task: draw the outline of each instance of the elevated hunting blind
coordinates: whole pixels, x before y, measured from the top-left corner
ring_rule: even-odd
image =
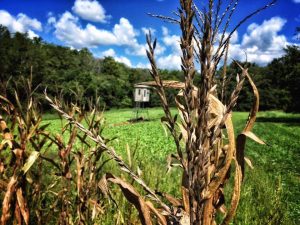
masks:
[[[135,88],[134,95],[134,101],[137,102],[149,102],[150,98],[150,87],[145,85],[140,85],[138,84],[133,87]]]
[[[138,121],[139,120],[144,120],[144,116],[142,116],[143,112],[145,112],[146,117],[149,117],[148,112],[148,111],[143,109],[145,109],[145,104],[149,102],[150,100],[150,89],[151,87],[146,85],[140,84],[135,84],[134,87],[134,93],[135,111],[134,109],[135,118],[130,120]]]

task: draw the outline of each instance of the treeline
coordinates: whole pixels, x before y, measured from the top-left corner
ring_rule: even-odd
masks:
[[[252,63],[243,63],[244,65],[248,64],[249,71],[260,93],[260,110],[283,110],[287,112],[300,112],[300,48],[297,46],[287,46],[284,56],[275,59],[266,66],[262,67]],[[246,80],[238,101],[238,110],[243,111],[247,110],[251,107],[253,94],[249,82]],[[234,81],[236,74],[240,71],[236,63],[232,63],[227,70],[228,78],[227,82],[228,86],[227,90],[231,90],[235,83]],[[230,91],[225,94],[229,97]],[[222,71],[222,67],[219,72],[221,75]]]
[[[57,96],[66,102],[79,101],[81,105],[88,107],[89,103],[93,102],[99,98],[101,105],[106,108],[115,107],[133,107],[133,84],[151,79],[147,69],[130,68],[121,63],[116,62],[113,58],[109,57],[102,59],[95,59],[88,49],[76,50],[47,43],[39,38],[30,39],[26,34],[19,33],[11,34],[6,27],[0,27],[0,94],[5,95],[9,97],[14,94],[14,89],[17,89],[21,94],[24,85],[23,78],[28,77],[32,74],[32,79],[33,87],[37,87],[35,94],[41,103],[41,108],[45,110],[49,109],[48,105],[45,101],[43,92],[47,87],[47,93],[51,96]],[[286,54],[282,57],[274,60],[264,68],[257,65],[248,63],[249,69],[260,92],[261,98],[261,110],[268,110],[275,109],[295,112],[300,110],[299,90],[300,82],[300,49],[296,46],[288,46],[285,50]],[[238,110],[247,110],[251,106],[252,96],[250,85],[246,83],[238,103]],[[230,91],[235,84],[235,77],[238,70],[236,65],[233,63],[227,67],[227,90],[225,97],[230,95]],[[162,70],[161,73],[164,79],[182,80],[183,78],[181,71],[172,71]],[[150,106],[155,106],[159,105],[159,100],[157,96],[152,93]],[[171,99],[175,92],[170,90],[168,94]],[[222,67],[218,73],[222,75]]]

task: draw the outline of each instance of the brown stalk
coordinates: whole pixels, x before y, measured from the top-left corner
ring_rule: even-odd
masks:
[[[150,209],[143,198],[142,198],[136,190],[131,185],[119,178],[110,174],[106,174],[105,176],[106,180],[116,184],[120,187],[123,193],[127,200],[135,206],[139,213],[140,220],[143,225],[152,225],[152,223],[150,213]]]
[[[156,84],[155,87],[157,88],[157,92],[161,100],[163,109],[166,116],[165,120],[169,126],[168,127],[169,130],[172,135],[174,141],[176,145],[177,153],[178,154],[180,158],[181,164],[184,168],[186,168],[186,164],[183,160],[183,155],[182,150],[180,145],[180,141],[176,130],[176,120],[175,116],[173,119],[169,106],[169,104],[166,97],[163,81],[161,79],[158,71],[154,57],[154,53],[156,44],[156,40],[152,43],[151,37],[151,33],[147,35],[147,42],[149,50],[149,52],[147,49],[147,55],[150,61],[152,70],[151,69],[150,73]]]
[[[107,182],[117,184],[128,201],[134,205],[138,212],[141,223],[147,225],[157,222],[162,225],[173,224],[183,225],[190,224],[210,225],[216,224],[215,217],[219,210],[225,214],[222,224],[229,224],[236,212],[239,203],[242,181],[244,176],[245,146],[247,136],[258,143],[265,144],[252,131],[259,105],[259,96],[258,91],[247,70],[238,64],[242,72],[226,106],[222,104],[225,88],[226,66],[230,38],[238,27],[252,16],[274,4],[275,0],[247,16],[226,36],[227,29],[239,0],[231,0],[223,14],[219,15],[222,9],[220,0],[208,0],[208,10],[200,11],[192,0],[180,0],[180,9],[175,14],[176,18],[153,15],[166,21],[180,25],[182,33],[180,42],[182,67],[184,82],[162,80],[155,61],[156,39],[152,44],[151,35],[146,36],[149,49],[147,53],[151,66],[151,75],[154,81],[144,83],[155,87],[161,100],[165,116],[161,120],[168,127],[176,146],[177,155],[173,153],[173,160],[183,169],[181,184],[182,198],[178,199],[166,193],[162,194],[154,191],[132,170],[131,165],[127,165],[102,135],[102,123],[96,119],[95,109],[89,116],[80,109],[80,93],[73,92],[77,105],[68,104],[68,111],[61,109],[63,104],[46,97],[54,109],[68,121],[59,134],[55,136],[45,131],[46,126],[41,126],[41,119],[38,113],[33,95],[35,89],[31,88],[32,76],[26,81],[26,100],[20,99],[16,90],[14,106],[6,97],[0,96],[0,107],[5,116],[0,115],[0,131],[1,135],[0,154],[7,152],[11,157],[10,164],[0,161],[0,171],[1,175],[0,190],[5,190],[1,211],[1,225],[11,223],[28,224],[35,219],[40,225],[51,220],[61,224],[75,223],[80,224],[87,224],[103,211],[98,191],[109,193]],[[235,139],[231,117],[245,79],[249,79],[254,95],[254,102],[245,127],[241,134]],[[150,198],[149,202],[129,183],[120,178],[108,173],[99,181],[103,166],[112,159],[117,163],[121,171],[126,173],[143,188]],[[179,93],[175,99],[179,115],[172,116],[164,88],[178,89]],[[219,100],[216,85],[216,67],[225,53],[221,101]],[[234,175],[233,193],[230,200],[230,206],[226,213],[224,209],[225,198],[224,188],[230,175]],[[43,185],[42,173],[44,163],[49,164],[56,174],[55,181],[51,181],[46,189]],[[195,70],[194,59],[199,61],[201,79],[199,84],[194,84]],[[49,209],[43,209],[42,201],[44,197],[55,196]],[[46,153],[47,149],[57,148],[58,158]],[[216,52],[214,46],[221,27],[223,28]],[[39,205],[34,213],[30,211],[30,203]],[[102,159],[103,153],[108,153],[109,159]],[[231,173],[230,168],[234,161],[235,171]],[[93,108],[91,99],[88,104],[91,110]],[[87,124],[87,129],[82,124],[83,118]],[[76,200],[70,195],[76,191]],[[68,131],[68,141],[63,139]],[[76,147],[78,139],[82,146]],[[169,205],[165,204],[163,198]],[[224,135],[228,140],[224,140]]]
[[[237,75],[237,84],[231,95],[227,107],[222,104],[224,97],[226,77],[226,67],[229,48],[229,41],[234,32],[247,20],[251,17],[274,4],[275,0],[245,17],[225,36],[239,0],[232,0],[227,6],[223,14],[219,17],[221,9],[221,1],[208,0],[208,10],[201,12],[193,2],[180,0],[180,26],[182,33],[181,41],[182,59],[182,70],[184,74],[185,82],[181,84],[175,81],[162,81],[159,76],[154,57],[154,49],[148,38],[148,57],[152,67],[150,72],[155,82],[146,82],[147,85],[156,86],[164,109],[169,107],[161,93],[164,87],[177,88],[182,89],[175,99],[181,120],[177,127],[180,136],[185,145],[183,153],[179,155],[179,161],[187,163],[187,167],[183,167],[184,171],[182,181],[183,205],[185,210],[189,215],[190,224],[205,225],[215,224],[215,215],[220,208],[224,208],[224,199],[223,188],[230,175],[230,167],[233,160],[235,163],[235,175],[234,191],[231,201],[231,206],[225,217],[223,224],[228,224],[232,219],[236,211],[239,200],[242,179],[244,171],[244,151],[246,136],[260,143],[264,143],[251,132],[258,109],[259,99],[257,90],[248,73],[248,69],[238,65],[242,71],[241,75]],[[237,139],[237,147],[234,133],[234,129],[231,119],[233,109],[236,103],[246,77],[250,81],[255,97],[255,101],[245,128],[241,135]],[[223,79],[221,90],[221,102],[217,97],[216,80],[216,68],[225,53]],[[194,62],[194,53],[200,65],[201,83],[196,87],[193,83],[195,73]],[[223,29],[216,50],[213,49],[219,30],[223,24]],[[162,121],[169,123],[169,127],[174,127],[174,121],[170,120],[165,110],[167,119]],[[228,143],[223,140],[222,134],[227,135]],[[192,47],[195,42],[196,48]],[[157,45],[155,40],[153,46]]]
[[[151,190],[139,176],[134,173],[131,169],[121,158],[112,147],[108,147],[105,143],[103,138],[100,136],[95,134],[89,130],[85,128],[82,124],[75,120],[74,118],[63,111],[58,104],[58,103],[53,102],[46,94],[46,99],[49,101],[50,105],[66,119],[85,134],[93,141],[98,145],[100,149],[102,149],[115,161],[116,161],[119,166],[121,170],[129,174],[133,180],[134,179],[138,184],[140,184],[147,193],[168,212],[170,212],[170,211],[169,207],[162,202],[158,197],[153,190]]]
[[[5,115],[5,120],[0,114],[0,132],[2,140],[0,146],[0,154],[6,154],[6,157],[11,157],[10,162],[1,162],[3,168],[2,172],[4,180],[1,183],[6,183],[5,188],[5,192],[2,204],[1,217],[1,224],[3,225],[14,221],[20,224],[24,223],[29,225],[30,217],[30,201],[27,200],[28,196],[34,196],[32,186],[36,185],[35,181],[28,173],[39,158],[40,153],[39,152],[46,142],[44,138],[40,138],[40,132],[44,130],[46,126],[41,126],[41,120],[36,109],[36,101],[35,103],[32,96],[35,89],[31,89],[31,78],[27,79],[23,79],[23,96],[25,100],[21,102],[16,91],[13,101],[17,103],[14,105],[7,99],[3,96],[0,96],[0,109]],[[6,125],[10,123],[10,127]]]
[[[221,102],[223,103],[224,101],[226,88],[225,86],[227,78],[227,68],[228,52],[230,44],[230,38],[226,47],[224,61],[222,74],[222,78],[221,95]]]

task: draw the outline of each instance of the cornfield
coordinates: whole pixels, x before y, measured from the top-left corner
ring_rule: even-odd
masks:
[[[156,88],[165,116],[160,119],[167,128],[176,146],[176,151],[168,159],[169,170],[176,166],[181,169],[181,198],[155,190],[141,177],[140,172],[133,169],[130,162],[126,162],[110,144],[111,140],[104,137],[102,113],[97,105],[89,113],[80,107],[80,98],[76,104],[68,105],[57,99],[49,97],[45,91],[45,98],[60,115],[63,126],[58,134],[47,130],[48,124],[42,123],[42,117],[29,79],[25,80],[27,87],[21,101],[18,92],[12,100],[0,95],[0,185],[2,205],[1,210],[1,224],[93,224],[100,220],[110,204],[116,204],[111,194],[117,190],[112,185],[118,187],[124,196],[137,210],[140,223],[147,225],[156,224],[198,224],[208,225],[219,224],[229,224],[235,215],[239,201],[246,163],[252,168],[252,163],[245,155],[246,138],[250,138],[260,144],[266,144],[252,132],[259,106],[259,93],[246,68],[236,62],[241,72],[236,77],[236,85],[230,96],[229,102],[224,100],[227,79],[226,66],[231,35],[249,18],[274,4],[275,0],[245,17],[232,30],[228,31],[232,16],[239,1],[230,1],[222,14],[222,2],[209,0],[206,9],[200,11],[192,0],[180,0],[180,7],[174,18],[157,15],[151,15],[168,22],[178,24],[182,32],[180,43],[182,54],[182,70],[184,74],[184,82],[162,80],[155,61],[156,40],[152,40],[151,34],[147,35],[148,50],[147,55],[151,65],[150,73],[154,81],[142,83]],[[232,113],[245,80],[249,81],[253,90],[254,102],[244,129],[235,138],[235,129],[232,122]],[[179,89],[175,98],[178,114],[172,115],[166,95],[166,88]],[[118,176],[103,169],[109,161],[115,161],[122,176]],[[226,199],[225,185],[232,185],[231,199]],[[218,77],[216,71],[221,62],[224,62],[223,74]],[[56,176],[49,179],[46,174],[50,171],[55,171]],[[199,74],[201,82],[194,82]],[[226,209],[225,202],[229,200],[230,204]],[[197,65],[201,71],[197,74]],[[232,176],[233,182],[229,181]]]

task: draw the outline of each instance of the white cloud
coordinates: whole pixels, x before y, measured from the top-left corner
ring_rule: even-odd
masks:
[[[181,55],[180,40],[180,36],[176,35],[171,35],[168,29],[169,28],[167,28],[163,26],[162,29],[162,31],[163,35],[162,40],[165,46],[170,48],[171,52],[171,53],[165,56],[158,57],[157,60],[157,64],[159,68],[164,69],[175,69],[180,70],[181,68]]]
[[[31,28],[34,30],[38,31],[42,31],[42,27],[41,22],[40,22],[36,19],[32,19],[24,14],[23,13],[19,13],[17,16],[17,23],[19,23],[24,26],[23,27],[24,29]]]
[[[129,46],[136,46],[138,43],[136,37],[137,34],[132,25],[126,18],[121,18],[118,24],[115,24],[112,31],[105,30],[103,29],[99,29],[95,26],[89,23],[84,27],[80,25],[78,17],[71,14],[70,12],[66,11],[58,20],[54,25],[55,29],[55,34],[57,38],[65,43],[70,46],[75,48],[90,47],[96,47],[100,45],[106,45]]]
[[[144,35],[145,35],[149,34],[149,30],[150,31],[152,35],[156,33],[156,30],[154,28],[148,27],[142,27],[141,29]]]
[[[292,39],[295,41],[299,41],[300,39],[300,33],[298,33],[294,35]]]
[[[131,55],[139,56],[143,56],[146,57],[146,51],[148,48],[147,44],[139,44],[136,39],[137,38],[132,39],[132,44],[128,46],[131,46],[125,50],[126,54]],[[157,55],[161,55],[165,51],[165,47],[158,43],[157,43],[155,51],[156,56]],[[151,34],[153,34],[157,31],[156,30],[150,27],[146,28],[147,27],[145,27],[141,28],[142,31],[145,35],[149,33],[149,29],[151,32]],[[138,34],[136,33],[135,33],[136,35]]]
[[[115,56],[114,59],[118,62],[123,63],[129,67],[132,67],[132,63],[131,62],[128,58],[124,56],[120,56],[120,57]]]
[[[106,23],[107,21],[111,16],[107,16],[105,10],[101,4],[98,1],[94,0],[76,0],[73,7],[72,8],[73,12],[83,19],[94,22],[97,22]]]
[[[47,20],[47,24],[50,25],[54,25],[56,22],[56,18],[53,16],[49,17]]]
[[[278,17],[274,17],[266,21],[259,25],[255,23],[249,25],[247,31],[243,36],[240,44],[236,43],[230,45],[229,56],[231,58],[244,61],[247,53],[247,60],[261,65],[265,65],[271,61],[275,58],[282,56],[284,53],[283,48],[285,48],[288,43],[286,37],[283,35],[278,34],[282,29],[286,22],[286,20],[282,18]]]
[[[230,39],[230,43],[233,44],[238,42],[239,40],[238,32],[236,30],[232,35]],[[222,35],[221,32],[218,36],[217,43],[221,40]],[[227,31],[224,36],[224,40],[225,39],[228,37],[229,33]]]
[[[143,63],[139,62],[135,67],[137,68],[146,69],[150,69],[151,67],[150,63]]]
[[[279,17],[274,17],[269,20],[265,20],[261,25],[259,25],[255,23],[249,25],[246,34],[244,34],[242,42],[242,46],[247,47],[256,46],[261,50],[263,51],[268,49],[271,47],[276,47],[273,42],[286,42],[286,38],[282,35],[278,35],[278,33],[283,27],[286,22],[286,20]],[[277,46],[277,47],[281,47],[282,46]],[[280,39],[282,40],[277,40]],[[279,44],[281,43],[276,43]]]
[[[169,33],[169,31],[167,27],[163,26],[162,25],[162,30],[163,36],[167,36]]]
[[[44,25],[44,30],[47,34],[48,33],[52,30],[53,30],[54,27],[57,22],[57,20],[54,13],[50,11],[50,12],[47,13],[47,22],[45,26]]]
[[[296,3],[300,3],[300,0],[293,0],[295,4]]]
[[[249,62],[253,62],[261,65],[265,65],[270,62],[275,58],[281,57],[284,53],[284,49],[289,43],[284,35],[281,35],[280,32],[287,21],[285,19],[278,17],[273,17],[272,19],[266,20],[261,24],[253,23],[249,25],[246,33],[240,38],[237,32],[234,33],[231,39],[231,43],[229,53],[229,58],[244,61],[247,59]],[[157,59],[157,63],[159,68],[168,69],[180,69],[181,62],[180,37],[176,35],[171,35],[169,31],[166,27],[162,27],[163,36],[162,39],[164,45],[171,48],[171,53],[166,56],[162,56]]]
[[[125,18],[121,18],[120,21],[120,23],[115,25],[113,29],[113,33],[117,38],[118,41],[120,45],[133,45],[138,42],[137,41],[135,37],[137,36],[137,32],[134,29],[131,23]]]
[[[37,19],[33,18],[33,19],[22,13],[20,13],[15,17],[11,15],[11,14],[4,10],[0,10],[0,24],[4,26],[8,27],[9,31],[13,33],[16,32],[26,33],[27,32],[29,37],[31,38],[39,36],[33,31],[42,31],[42,24]]]
[[[117,25],[116,23],[111,31],[102,29],[99,29],[95,26],[89,23],[84,27],[80,25],[78,17],[67,11],[56,22],[56,19],[52,17],[48,17],[48,23],[54,25],[55,29],[55,34],[58,39],[70,46],[76,48],[80,48],[87,47],[91,48],[106,45],[111,45],[122,46],[126,47],[125,52],[129,55],[142,56],[146,57],[146,44],[140,44],[137,39],[138,33],[128,19],[122,17]],[[158,43],[156,54],[158,55],[164,52],[165,48]]]
[[[131,55],[140,56],[142,56],[147,57],[146,50],[148,50],[148,45],[146,44],[140,44],[136,43],[129,48],[125,49],[126,54]],[[165,47],[158,43],[157,44],[155,50],[155,55],[160,55],[164,53],[165,49]]]
[[[230,39],[230,42],[233,43],[237,43],[239,39],[238,33],[236,30],[232,35]]]
[[[109,57],[114,57],[116,54],[114,50],[114,49],[111,48],[101,53],[102,58],[103,57],[106,57],[111,56]]]
[[[80,48],[84,47],[95,48],[101,45],[109,45],[124,46],[126,47],[125,52],[131,55],[146,56],[145,50],[146,46],[138,43],[136,36],[138,35],[131,23],[125,18],[121,18],[118,24],[115,24],[111,32],[103,29],[99,29],[93,25],[88,23],[86,27],[82,27],[79,22],[79,18],[73,15],[69,12],[65,12],[55,24],[54,23],[56,37],[68,45],[75,48]],[[101,57],[110,56],[114,57],[116,61],[121,62],[131,67],[132,65],[129,59],[124,56],[118,57],[115,52],[112,48],[104,52],[99,55]],[[51,18],[51,22],[55,20],[50,17],[48,20]],[[160,47],[160,52],[164,51]]]
[[[157,63],[159,68],[164,69],[175,69],[180,70],[181,68],[181,59],[180,55],[174,54],[170,54],[167,56],[163,56],[158,58]]]
[[[165,35],[162,40],[163,40],[163,43],[167,46],[171,47],[172,51],[177,54],[181,54],[180,41],[180,36],[176,35]]]
[[[125,53],[129,55],[142,56],[146,56],[146,51],[147,47],[146,49],[147,46],[146,45],[142,45],[137,43],[133,45],[128,48],[125,49]]]
[[[34,32],[35,31],[29,30],[27,32],[29,38],[32,39],[36,37],[36,38],[40,36]]]
[[[78,22],[78,17],[74,16],[69,12],[67,10],[61,17],[54,26],[55,26],[55,30],[54,35],[60,40],[64,42],[68,45],[76,48],[89,47],[95,47],[100,44],[111,44],[116,42],[115,37],[112,33],[103,30],[99,30],[93,25],[89,24],[84,28],[81,27]]]
[[[123,63],[129,67],[132,67],[132,63],[131,63],[130,59],[126,58],[128,57],[122,56],[117,56],[117,55],[114,49],[111,48],[107,50],[102,52],[99,54],[98,55],[99,58],[109,57],[113,57],[115,61],[122,63]]]

